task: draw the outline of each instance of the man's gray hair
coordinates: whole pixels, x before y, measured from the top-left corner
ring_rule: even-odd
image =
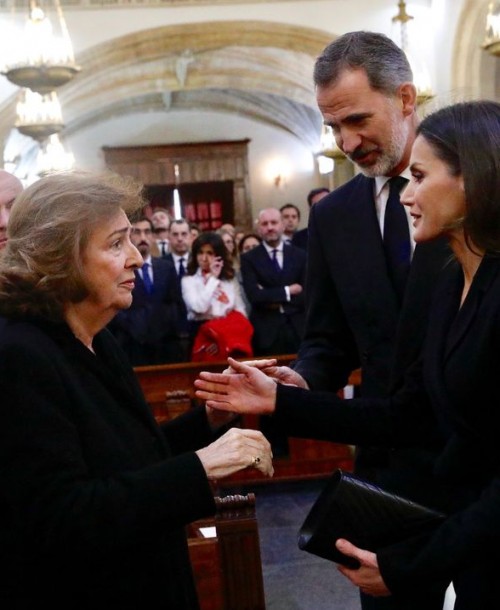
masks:
[[[401,84],[413,81],[413,74],[408,60],[405,53],[390,38],[380,33],[364,31],[357,31],[344,34],[328,45],[317,59],[314,68],[314,86],[326,87],[334,84],[344,70],[351,70],[362,69],[366,72],[371,88],[391,96]]]

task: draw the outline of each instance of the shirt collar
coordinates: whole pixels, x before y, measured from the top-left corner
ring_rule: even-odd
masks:
[[[283,250],[283,241],[280,241],[278,245],[276,247],[272,247],[265,242],[264,241],[262,242],[265,248],[269,255],[271,255],[273,251],[273,250],[277,250],[277,252],[282,252]]]
[[[375,182],[375,197],[379,197],[383,189],[391,177],[387,176],[377,176],[374,178]],[[411,173],[409,167],[402,172],[398,175],[410,181]]]

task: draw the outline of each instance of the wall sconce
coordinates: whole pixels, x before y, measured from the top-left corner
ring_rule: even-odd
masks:
[[[289,164],[285,159],[279,158],[271,160],[268,164],[266,173],[269,180],[273,183],[276,188],[284,188],[288,181],[291,172]]]

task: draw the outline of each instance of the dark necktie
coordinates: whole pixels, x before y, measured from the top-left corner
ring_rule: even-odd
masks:
[[[153,283],[150,276],[149,271],[150,263],[146,262],[145,262],[142,267],[142,276],[145,289],[148,294],[152,294],[153,290]]]
[[[400,202],[400,192],[407,183],[407,179],[397,176],[389,180],[390,189],[386,207],[383,234],[384,249],[390,277],[401,302],[403,297],[410,264],[411,248],[410,235],[407,216],[403,206]]]
[[[165,257],[167,253],[166,246],[165,240],[164,242],[163,240],[160,242],[161,252],[162,257]]]
[[[271,261],[272,259],[273,266],[277,272],[281,272],[281,267],[279,263],[277,255],[278,251],[276,248],[272,250],[272,256]]]
[[[185,275],[184,258],[181,257],[179,260],[178,273],[178,275],[179,279],[183,279],[181,278]]]

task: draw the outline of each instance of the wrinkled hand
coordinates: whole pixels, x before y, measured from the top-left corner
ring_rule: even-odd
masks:
[[[252,467],[260,471],[267,476],[272,477],[274,472],[272,461],[272,454],[270,444],[260,431],[235,428],[232,428],[218,439],[206,447],[201,449],[196,452],[204,468],[209,479],[221,479],[241,470]]]
[[[258,360],[244,361],[244,364],[257,368],[277,382],[286,385],[291,385],[307,389],[309,389],[308,384],[302,376],[289,367],[285,366],[277,366],[277,359],[260,359]],[[223,371],[224,374],[234,374],[236,371],[230,366]]]
[[[195,393],[196,397],[205,401],[208,407],[238,413],[268,414],[274,412],[276,395],[276,383],[255,367],[249,366],[228,357],[229,366],[234,370],[234,374],[201,372],[199,379],[195,380],[194,384],[197,389]]]
[[[360,568],[352,569],[342,565],[337,566],[338,570],[364,593],[376,597],[389,596],[391,593],[385,584],[379,571],[377,558],[375,553],[358,548],[345,539],[340,539],[336,541],[336,548],[347,556],[357,559],[360,564]]]

